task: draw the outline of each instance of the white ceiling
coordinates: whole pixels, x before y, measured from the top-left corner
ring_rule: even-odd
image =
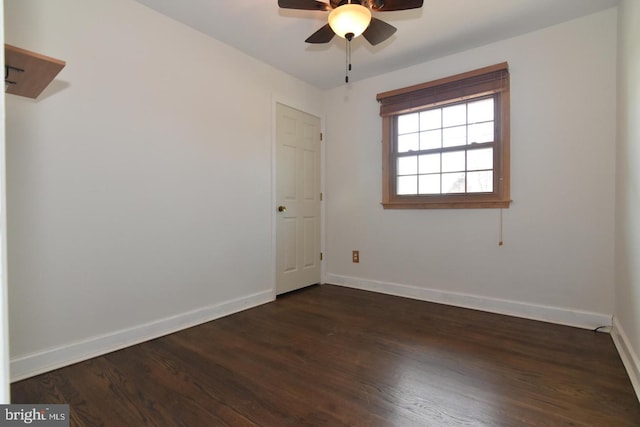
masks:
[[[528,32],[602,10],[616,5],[619,0],[425,0],[422,8],[408,11],[379,12],[374,15],[399,29],[389,40],[373,47],[360,36],[352,41],[352,64],[351,81],[355,81]],[[322,89],[344,85],[345,65],[345,40],[337,37],[325,45],[311,45],[304,42],[307,37],[326,23],[328,12],[278,9],[277,0],[135,0],[143,4],[277,68]]]

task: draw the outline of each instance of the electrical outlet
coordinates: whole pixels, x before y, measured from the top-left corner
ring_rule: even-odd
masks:
[[[352,253],[352,262],[355,263],[359,263],[359,250],[353,250]]]

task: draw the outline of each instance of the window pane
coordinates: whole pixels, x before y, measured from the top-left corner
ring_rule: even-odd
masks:
[[[417,175],[411,176],[403,176],[397,178],[397,195],[408,195],[417,194]]]
[[[419,194],[440,194],[440,177],[439,173],[434,175],[425,175],[419,176]]]
[[[494,140],[494,122],[490,121],[492,122],[488,122],[470,125],[468,127],[468,143],[470,144],[474,143],[493,142]]]
[[[472,170],[493,169],[493,148],[485,148],[487,149],[468,150],[467,155],[467,170]]]
[[[411,133],[407,134],[398,136],[398,151],[399,153],[411,151],[419,151],[419,133]]]
[[[407,157],[402,157],[398,158],[397,169],[397,175],[412,175],[417,173],[418,168],[417,162],[418,156],[411,156]]]
[[[468,123],[474,123],[488,121],[492,121],[494,118],[494,102],[493,98],[468,103]]]
[[[419,113],[415,113],[411,114],[402,115],[398,116],[397,125],[398,135],[403,134],[415,132],[419,131]]]
[[[466,126],[459,126],[457,127],[443,129],[443,147],[452,147],[457,146],[466,145]]]
[[[440,171],[440,154],[431,154],[419,156],[419,174],[437,173],[441,172]]]
[[[420,130],[426,130],[437,129],[442,127],[441,116],[441,110],[440,108],[426,111],[420,113]]]
[[[443,119],[442,117],[443,127],[457,126],[458,125],[466,124],[466,104],[461,104],[448,107],[442,108]]]
[[[471,193],[486,192],[493,192],[493,171],[480,171],[478,172],[469,172],[467,175],[467,192]]]
[[[465,193],[465,173],[463,172],[461,173],[452,173],[442,174],[442,193]]]
[[[442,153],[442,172],[450,172],[465,171],[465,151],[455,151],[457,152]]]
[[[420,148],[421,150],[441,148],[441,139],[442,131],[439,129],[420,133]]]

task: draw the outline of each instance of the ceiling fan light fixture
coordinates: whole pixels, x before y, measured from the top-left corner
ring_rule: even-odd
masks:
[[[329,25],[336,35],[343,38],[349,33],[354,34],[350,37],[356,37],[362,34],[367,28],[371,21],[371,11],[366,7],[359,4],[344,4],[332,10],[328,18]]]

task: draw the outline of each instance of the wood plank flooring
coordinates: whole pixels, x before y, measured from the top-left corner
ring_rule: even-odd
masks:
[[[275,302],[11,385],[14,403],[70,403],[72,426],[343,426],[640,426],[640,406],[609,334],[601,333],[327,285],[313,287],[281,297]]]

